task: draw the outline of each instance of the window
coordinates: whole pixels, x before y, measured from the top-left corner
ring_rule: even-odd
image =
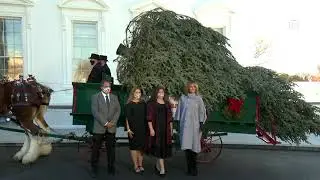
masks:
[[[89,56],[90,58],[91,53],[97,53],[98,51],[98,40],[97,27],[97,23],[95,22],[73,22],[73,60],[72,59],[73,69],[72,71],[73,75],[73,82],[86,82],[87,78],[90,73],[91,69],[92,68],[88,59]]]
[[[18,78],[20,74],[23,74],[23,63],[22,28],[22,23],[21,18],[1,17],[0,18],[0,74],[1,78],[4,76],[8,76],[10,80]]]
[[[213,29],[223,35],[225,35],[225,27],[221,27],[223,28],[213,28]]]

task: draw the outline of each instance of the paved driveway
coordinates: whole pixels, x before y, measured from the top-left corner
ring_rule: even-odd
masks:
[[[243,149],[224,149],[222,155],[215,162],[208,164],[201,164],[199,168],[199,176],[195,179],[212,180],[320,180],[320,160],[319,153],[315,152],[274,151],[253,150]],[[25,166],[13,161],[10,156],[17,150],[17,147],[0,147],[0,180],[69,180],[73,179],[78,180],[86,180],[91,179],[88,173],[88,159],[90,155],[85,147],[81,147],[80,152],[78,152],[76,147],[55,147],[54,151],[50,156],[39,159],[36,164]],[[149,157],[145,157],[145,167],[146,171],[144,175],[135,175],[132,171],[132,167],[130,162],[130,158],[127,147],[120,147],[117,149],[116,162],[117,173],[115,177],[108,176],[106,172],[105,159],[105,155],[101,155],[101,175],[96,179],[128,179],[132,180],[141,179],[162,179],[153,174],[153,169],[154,159]],[[178,151],[172,159],[167,160],[168,168],[167,176],[163,179],[172,179],[187,180],[195,177],[189,177],[184,174],[185,167],[183,153]]]

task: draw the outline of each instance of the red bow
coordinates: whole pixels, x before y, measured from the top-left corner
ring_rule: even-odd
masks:
[[[240,113],[242,107],[244,103],[244,100],[242,99],[238,100],[240,99],[231,98],[228,98],[228,101],[229,107],[228,107],[230,111],[232,111],[236,113]]]

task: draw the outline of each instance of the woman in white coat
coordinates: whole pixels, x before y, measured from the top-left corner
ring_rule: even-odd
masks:
[[[198,85],[194,82],[189,82],[186,86],[186,93],[180,97],[178,105],[176,111],[175,116],[175,120],[180,121],[180,129],[179,131],[180,135],[181,149],[185,151],[187,167],[187,173],[190,175],[196,176],[198,173],[196,159],[197,155],[201,150],[200,137],[201,139],[201,130],[206,117],[206,112],[204,103],[201,97],[198,92]]]

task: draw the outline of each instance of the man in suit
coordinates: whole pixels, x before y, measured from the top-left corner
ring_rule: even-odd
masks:
[[[115,169],[114,165],[115,159],[115,137],[117,126],[117,122],[119,118],[121,109],[120,110],[120,105],[117,96],[110,93],[111,91],[111,84],[106,80],[102,80],[100,88],[101,88],[101,92],[93,95],[91,101],[91,110],[94,118],[93,129],[93,145],[91,159],[91,173],[93,177],[96,177],[97,172],[97,168],[99,157],[99,151],[102,143],[105,138],[106,144],[107,156],[108,168],[108,172],[113,175],[115,174]]]

